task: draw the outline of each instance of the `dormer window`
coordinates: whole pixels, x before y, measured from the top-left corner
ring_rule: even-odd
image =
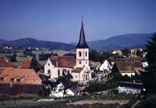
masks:
[[[20,79],[18,79],[15,81],[19,82],[22,80]]]

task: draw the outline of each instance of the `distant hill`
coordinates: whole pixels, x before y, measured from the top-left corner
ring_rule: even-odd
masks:
[[[89,45],[91,49],[95,49],[101,51],[109,51],[117,49],[123,49],[128,48],[126,49],[133,48],[144,48],[148,41],[151,39],[152,35],[153,34],[147,33],[144,33],[140,34],[129,34],[119,35],[103,40],[92,41],[88,42]],[[11,41],[7,41],[2,39],[0,39],[0,46],[13,46],[21,48],[25,48],[29,47],[36,48],[44,48],[55,49],[66,50],[70,50],[75,48],[75,44],[69,44],[60,42],[46,41],[39,40],[32,38],[22,38],[24,39],[19,39]]]
[[[11,41],[5,41],[1,40],[3,41],[0,40],[0,46],[14,46],[20,48],[25,48],[29,47],[36,48],[44,48],[55,49],[66,50],[70,50],[74,48],[74,47],[73,45],[60,42],[45,41],[39,40],[32,38],[21,38],[23,39],[19,39]]]
[[[101,40],[93,41],[89,42],[89,46],[94,49],[101,51],[109,51],[117,49],[134,48],[144,48],[148,41],[151,39],[152,35],[152,34],[145,33],[143,34],[128,34],[120,35],[112,37],[109,38],[105,40]]]
[[[6,41],[7,40],[0,39],[0,44]]]

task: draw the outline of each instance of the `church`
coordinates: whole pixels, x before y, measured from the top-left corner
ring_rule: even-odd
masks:
[[[56,79],[64,74],[70,73],[72,76],[73,77],[72,80],[81,83],[85,83],[91,80],[91,70],[89,64],[89,48],[87,44],[85,36],[83,20],[81,23],[81,27],[80,32],[79,41],[76,47],[76,54],[75,56],[69,55],[57,56],[53,56],[49,57],[47,61],[44,66],[44,74],[49,76],[51,80],[52,79]]]

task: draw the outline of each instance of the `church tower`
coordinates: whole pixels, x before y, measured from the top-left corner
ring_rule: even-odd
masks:
[[[79,41],[76,47],[76,67],[82,67],[86,65],[89,66],[89,47],[88,46],[85,38],[84,27],[83,20],[81,23],[81,28],[80,32]]]

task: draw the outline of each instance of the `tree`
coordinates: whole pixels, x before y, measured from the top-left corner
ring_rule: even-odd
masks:
[[[31,68],[35,70],[37,72],[41,70],[43,68],[41,64],[39,64],[39,63],[34,56],[32,59]]]
[[[107,52],[99,52],[95,50],[90,50],[89,55],[90,55],[89,59],[90,57],[90,60],[95,61],[100,61],[102,63],[104,60],[109,58],[110,56],[111,55]]]
[[[60,83],[62,83],[64,86],[64,91],[69,88],[73,86],[73,84],[71,80],[72,80],[73,76],[68,72],[64,73],[66,72],[63,72],[63,75],[58,77],[58,78],[57,82]]]
[[[148,54],[147,52],[146,59],[148,63],[148,67],[144,70],[146,70],[144,74],[143,80],[145,88],[146,88],[147,93],[154,93],[155,95],[156,91],[156,33],[154,33],[152,39],[148,44],[146,47]]]
[[[16,56],[17,57],[16,53],[15,53],[10,57],[10,61],[13,62],[17,62]]]
[[[124,56],[128,57],[130,52],[129,49],[123,49],[122,52]]]
[[[117,63],[115,63],[112,69],[112,74],[111,72],[112,75],[110,76],[112,76],[114,81],[120,81],[122,77],[116,64]]]

